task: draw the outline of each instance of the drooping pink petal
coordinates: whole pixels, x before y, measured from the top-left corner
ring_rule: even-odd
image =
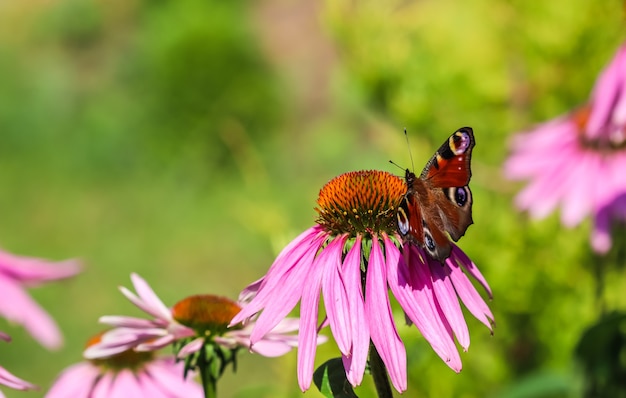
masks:
[[[579,186],[592,186],[594,185],[598,175],[602,175],[601,171],[602,165],[597,157],[582,153],[575,162],[571,162],[569,166],[569,174],[566,185],[568,187],[564,195],[562,208],[561,219],[564,226],[568,227],[572,227],[580,223],[590,213],[594,196],[594,192],[590,191],[581,191]]]
[[[354,386],[361,384],[367,363],[367,359],[369,350],[370,338],[369,326],[365,314],[364,298],[362,289],[361,270],[361,252],[362,236],[358,235],[352,247],[346,255],[343,265],[343,277],[348,297],[350,321],[350,334],[352,338],[350,355],[343,355],[342,358],[348,381]],[[385,235],[385,247],[388,247],[390,243]]]
[[[349,354],[352,338],[351,334],[350,321],[351,316],[347,292],[341,274],[341,266],[342,252],[344,244],[347,239],[347,234],[334,239],[318,256],[315,266],[320,266],[324,268],[322,279],[322,291],[327,315],[332,333],[341,353],[345,355]]]
[[[96,381],[91,393],[89,396],[91,398],[111,398],[114,396],[112,395],[114,388],[115,378],[115,374],[107,372],[100,376]]]
[[[612,120],[611,114],[617,101],[616,100],[617,96],[621,94],[621,90],[624,84],[624,79],[626,64],[626,47],[622,46],[618,51],[597,80],[591,96],[592,100],[592,112],[590,113],[585,132],[589,139],[596,139],[605,133],[604,127]]]
[[[313,374],[314,362],[316,349],[318,312],[322,276],[324,268],[318,264],[317,258],[312,264],[310,271],[305,279],[302,280],[298,288],[302,289],[302,297],[300,309],[300,329],[299,334],[297,360],[298,366],[297,373],[299,385],[302,391],[306,391],[310,386]]]
[[[14,375],[8,371],[4,368],[0,366],[0,384],[11,388],[17,390],[25,391],[28,390],[38,389],[38,387]]]
[[[451,257],[446,261],[450,267],[454,267],[460,265],[466,270],[468,274],[478,281],[488,294],[489,298],[492,299],[493,297],[491,288],[482,274],[471,259],[456,245],[452,243],[452,248]],[[456,261],[457,263],[453,262]]]
[[[0,274],[8,275],[15,279],[32,286],[44,282],[53,281],[67,278],[77,275],[81,270],[81,264],[76,260],[70,260],[54,262],[43,259],[30,257],[18,256],[4,251],[0,251]]]
[[[179,398],[200,398],[204,396],[201,386],[193,380],[193,375],[188,375],[187,379],[183,379],[184,362],[175,363],[174,357],[166,357],[166,358],[158,359],[147,365],[147,370],[154,381],[160,386],[162,390],[167,392],[168,396]]]
[[[12,322],[20,324],[41,344],[48,349],[57,349],[62,346],[63,340],[60,332],[54,320],[13,280],[8,278],[0,273],[0,291],[3,295],[3,300],[0,300],[0,314]]]
[[[386,366],[392,383],[397,391],[402,392],[407,388],[406,352],[403,343],[398,334],[395,325],[387,291],[387,267],[378,241],[378,237],[374,235],[372,239],[372,247],[368,264],[366,283],[365,310],[369,326],[372,341]]]
[[[86,362],[82,362],[71,366],[64,370],[47,393],[45,398],[89,397],[91,391],[99,376],[99,369],[91,364]]]
[[[441,359],[454,370],[458,372],[461,368],[460,359],[453,362],[452,358],[458,357],[458,353],[440,318],[434,310],[432,304],[433,296],[425,281],[421,281],[413,270],[419,267],[428,266],[420,260],[416,248],[412,245],[404,245],[404,259],[395,254],[391,257],[387,254],[388,259],[393,257],[393,261],[388,260],[388,282],[392,292],[404,310],[406,315],[416,326]]]
[[[267,273],[258,289],[256,296],[234,317],[229,326],[230,327],[243,322],[260,311],[269,304],[277,304],[274,295],[276,291],[282,291],[285,286],[294,288],[294,285],[287,285],[287,281],[296,281],[296,287],[306,271],[312,263],[316,252],[325,237],[320,237],[316,228],[311,228],[297,238],[298,245],[292,245],[295,241],[290,243],[279,255],[270,268],[272,273]],[[286,316],[296,304],[299,299],[299,292],[291,290],[289,297],[289,301],[281,303],[281,312]],[[277,324],[281,317],[272,317],[271,322],[266,320],[270,326],[268,330],[272,328]],[[253,337],[253,341],[258,340]]]
[[[197,337],[190,342],[188,343],[184,346],[178,351],[177,356],[179,358],[184,358],[189,355],[199,351],[203,346],[205,341],[205,337]]]
[[[11,339],[9,335],[3,332],[0,332],[0,340],[3,340],[9,342],[11,341]]]
[[[459,343],[466,351],[470,344],[469,331],[463,315],[461,307],[457,297],[457,294],[451,281],[448,273],[449,267],[444,267],[437,261],[430,259],[428,261],[432,277],[432,281],[433,291],[437,301],[441,309],[452,329]]]
[[[451,266],[449,261],[446,265],[449,269],[449,274],[456,291],[458,295],[470,313],[491,330],[492,326],[489,320],[493,320],[494,318],[489,308],[473,286],[471,282],[463,272],[459,266]]]
[[[251,341],[253,345],[277,325],[295,306],[306,290],[312,287],[305,285],[306,281],[312,279],[311,275],[314,271],[314,260],[317,250],[309,250],[306,254],[300,258],[296,264],[292,266],[290,272],[287,272],[282,279],[281,288],[270,292],[274,294],[274,300],[267,305],[256,321],[256,326],[251,335]],[[313,241],[312,247],[318,247],[326,237],[320,237]],[[250,305],[264,293],[264,289],[270,288],[270,286],[261,288],[257,296]],[[235,323],[235,319],[247,310],[247,305],[233,320],[231,324]]]
[[[145,396],[144,391],[140,387],[137,377],[134,372],[128,369],[124,369],[117,372],[109,390],[107,397],[112,398],[139,397]]]

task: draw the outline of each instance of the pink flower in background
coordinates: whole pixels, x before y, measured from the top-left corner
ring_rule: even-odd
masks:
[[[589,215],[593,217],[594,224],[591,240],[592,246],[597,253],[606,253],[612,246],[611,229],[614,222],[626,222],[626,45],[623,45],[598,79],[588,104],[568,115],[562,116],[538,126],[530,132],[516,136],[513,141],[513,152],[505,164],[505,173],[508,178],[516,180],[527,179],[530,183],[517,196],[516,203],[519,208],[527,210],[533,218],[543,218],[560,206],[562,223],[569,228],[576,225]]]
[[[152,352],[145,352],[139,353],[129,350],[105,358],[83,362],[70,366],[62,372],[46,395],[46,398],[80,398],[84,397],[99,398],[116,398],[137,397],[200,398],[204,396],[202,388],[191,376],[184,378],[184,363],[177,363],[173,357],[156,358]],[[97,343],[100,337],[96,337],[90,344]]]
[[[0,365],[0,385],[1,385],[17,390],[23,390],[21,391],[37,389],[37,386],[30,383],[15,376],[2,367]],[[10,337],[4,333],[0,331],[0,340],[10,341]],[[4,398],[4,394],[0,391],[0,398]]]
[[[23,325],[26,330],[41,344],[48,349],[55,349],[60,347],[63,342],[61,334],[54,320],[30,296],[24,288],[37,286],[46,282],[54,281],[71,277],[80,272],[81,268],[78,262],[73,260],[54,262],[36,258],[17,256],[0,250],[0,316],[5,317],[8,321]]]
[[[487,283],[468,257],[455,245],[444,265],[431,259],[419,247],[409,244],[400,252],[400,240],[396,232],[396,210],[406,190],[404,180],[385,172],[363,171],[343,174],[322,187],[318,201],[319,224],[308,229],[285,247],[262,279],[252,284],[241,295],[251,300],[231,322],[238,323],[261,312],[250,337],[253,346],[278,324],[300,302],[301,322],[298,349],[298,381],[303,391],[309,388],[312,378],[316,348],[318,309],[322,295],[328,324],[341,352],[347,379],[355,386],[361,383],[366,366],[371,339],[384,363],[395,388],[402,393],[407,387],[406,351],[396,329],[388,293],[390,289],[407,315],[446,364],[458,372],[461,368],[461,360],[454,342],[455,334],[464,350],[469,346],[469,335],[459,302],[459,297],[474,316],[490,328],[493,315],[462,270],[476,278],[491,294]]]
[[[115,328],[103,334],[100,342],[89,347],[85,352],[86,358],[97,358],[104,357],[131,349],[142,351],[156,350],[183,340],[183,345],[178,353],[178,357],[184,357],[199,351],[209,339],[224,348],[233,349],[240,347],[250,348],[252,352],[269,357],[284,355],[297,345],[297,336],[290,333],[298,330],[300,320],[290,318],[277,325],[264,339],[251,346],[249,337],[253,325],[227,327],[232,319],[240,310],[240,304],[223,297],[208,295],[195,295],[182,300],[171,308],[166,307],[146,282],[134,273],[131,277],[137,295],[125,288],[121,288],[122,293],[139,308],[154,318],[150,320],[139,318],[120,316],[103,316],[100,321]]]

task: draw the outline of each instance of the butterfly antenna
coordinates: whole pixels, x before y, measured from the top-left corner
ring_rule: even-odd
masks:
[[[404,129],[404,133],[410,158],[411,162],[412,170],[415,170],[414,162],[410,145],[406,127]]]
[[[389,163],[397,167],[402,170],[403,173],[405,170],[405,169],[396,163],[392,160],[389,160]]]

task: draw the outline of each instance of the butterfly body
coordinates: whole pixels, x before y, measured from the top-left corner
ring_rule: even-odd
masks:
[[[423,248],[433,259],[443,262],[450,255],[451,249],[450,239],[457,242],[473,222],[471,213],[472,195],[468,186],[471,176],[470,162],[472,149],[475,145],[473,130],[464,126],[449,137],[430,159],[419,177],[407,169],[405,175],[407,191],[398,209],[397,216],[398,229],[402,238]]]

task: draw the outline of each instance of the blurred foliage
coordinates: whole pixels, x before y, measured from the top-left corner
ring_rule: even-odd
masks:
[[[387,160],[410,165],[402,128],[407,127],[417,170],[452,131],[465,124],[474,127],[477,143],[473,158],[474,224],[459,244],[483,271],[494,292],[492,307],[497,323],[493,336],[468,314],[472,343],[460,375],[450,371],[412,327],[398,326],[408,351],[409,396],[456,397],[570,397],[585,393],[575,355],[577,347],[593,352],[593,343],[578,342],[605,309],[625,310],[624,236],[615,237],[620,254],[609,257],[612,265],[600,268],[588,245],[588,224],[570,231],[559,225],[558,214],[538,223],[515,211],[512,199],[519,186],[503,180],[500,171],[511,134],[566,112],[585,101],[596,77],[624,37],[623,2],[582,0],[544,2],[506,1],[328,1],[318,10],[302,1],[230,2],[191,0],[125,1],[57,0],[0,3],[0,186],[0,243],[14,253],[58,259],[77,256],[85,260],[86,272],[74,281],[33,290],[33,295],[57,319],[66,336],[67,346],[59,353],[46,352],[21,330],[0,321],[0,328],[15,337],[11,344],[2,344],[0,363],[16,374],[41,385],[44,392],[61,369],[78,360],[85,340],[100,329],[96,319],[103,314],[130,314],[135,311],[114,287],[129,284],[130,271],[141,273],[169,305],[187,295],[200,292],[236,296],[243,287],[263,274],[284,244],[313,223],[316,194],[325,181],[342,172],[370,168],[394,170]],[[241,355],[236,376],[227,374],[218,389],[226,396],[298,396],[294,353],[274,360]],[[318,350],[318,365],[338,354],[331,342]],[[374,395],[370,381],[355,390],[362,397]],[[28,395],[5,390],[8,397]]]

